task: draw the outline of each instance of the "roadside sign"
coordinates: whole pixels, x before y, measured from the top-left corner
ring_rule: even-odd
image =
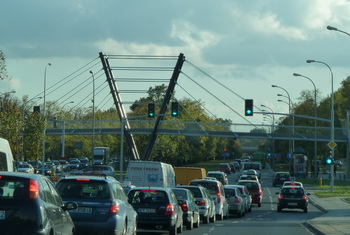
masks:
[[[335,142],[331,141],[327,144],[329,148],[330,147],[332,149],[334,149],[337,145]]]
[[[290,177],[290,181],[295,181],[295,177]]]
[[[293,158],[293,154],[292,153],[288,153],[288,155],[287,155],[289,159],[292,159]]]

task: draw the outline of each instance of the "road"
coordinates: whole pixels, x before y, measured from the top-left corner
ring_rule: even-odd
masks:
[[[201,223],[200,228],[189,231],[184,228],[183,234],[200,235],[215,234],[248,234],[289,235],[293,235],[297,234],[300,235],[313,234],[302,225],[306,221],[322,215],[323,213],[311,204],[309,204],[308,213],[304,213],[302,210],[296,209],[285,209],[281,212],[277,212],[277,196],[275,193],[279,191],[279,187],[272,187],[272,174],[266,170],[263,170],[262,175],[263,197],[263,202],[260,208],[256,205],[252,208],[252,212],[247,214],[243,217],[239,218],[232,216],[228,219],[205,225]],[[238,177],[238,173],[229,175],[229,184],[236,184]],[[151,233],[142,233],[146,235]]]

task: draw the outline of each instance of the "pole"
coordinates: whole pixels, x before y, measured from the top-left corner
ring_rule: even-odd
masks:
[[[46,136],[45,138],[46,132],[46,124],[47,120],[46,113],[46,84],[47,70],[48,66],[51,66],[51,63],[48,63],[45,68],[44,77],[44,92],[43,109],[44,123],[43,130],[42,147],[42,174],[45,175],[44,169],[45,170],[44,166],[45,158],[45,150],[46,152],[45,146],[45,142]]]
[[[123,171],[124,155],[123,151],[124,145],[124,138],[125,124],[125,120],[126,122],[125,118],[122,118],[121,129],[120,150],[120,160],[119,158],[120,162],[120,182],[124,181],[123,180]]]
[[[93,97],[92,101],[93,105],[92,111],[93,115],[92,126],[92,159],[93,157],[93,152],[95,144],[95,82],[94,75],[93,71],[90,71],[91,75],[92,73],[93,85]]]

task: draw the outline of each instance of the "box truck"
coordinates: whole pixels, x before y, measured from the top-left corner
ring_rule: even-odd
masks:
[[[108,147],[94,147],[93,151],[93,155],[92,164],[95,165],[107,165],[109,160],[110,150],[110,148]]]
[[[192,167],[174,167],[175,174],[176,180],[176,184],[179,185],[189,185],[190,181],[196,179],[204,179],[206,176],[206,169],[202,168]]]
[[[15,171],[14,162],[14,161],[11,149],[9,143],[6,139],[0,138],[0,171],[7,171],[11,172]]]
[[[175,187],[175,175],[174,168],[169,164],[161,162],[147,161],[130,161],[127,168],[126,174],[125,181],[130,181],[132,185],[140,187]]]

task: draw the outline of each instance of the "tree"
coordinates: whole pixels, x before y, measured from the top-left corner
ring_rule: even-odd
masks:
[[[7,73],[6,65],[6,61],[4,53],[0,50],[0,80],[5,80],[3,79],[9,80],[10,78]]]

